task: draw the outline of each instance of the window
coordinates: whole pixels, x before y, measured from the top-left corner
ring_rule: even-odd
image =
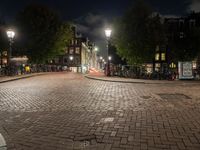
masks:
[[[181,39],[184,38],[184,33],[182,32],[180,32],[180,37]]]
[[[65,48],[65,53],[68,54],[68,48]]]
[[[71,40],[71,44],[73,45],[74,44],[74,40]]]
[[[176,68],[176,64],[172,62],[169,67],[172,68]]]
[[[161,56],[161,60],[164,61],[166,60],[166,56],[165,53],[162,53]]]
[[[75,52],[76,54],[80,54],[80,47],[76,47]]]
[[[190,22],[190,28],[196,27],[195,26],[195,20],[191,19]]]
[[[64,63],[67,63],[67,58],[64,58]]]
[[[179,21],[179,28],[182,29],[183,29],[184,24],[184,20],[182,19],[180,20]]]
[[[75,44],[77,45],[78,44],[78,40],[75,40]]]
[[[80,40],[78,38],[76,41],[76,45],[80,45]]]
[[[80,65],[80,61],[79,57],[76,57],[75,59],[75,63],[76,65]]]
[[[157,62],[160,58],[159,53],[156,53],[155,55],[155,59]]]
[[[74,48],[72,46],[69,50],[69,53],[72,54],[74,53]]]

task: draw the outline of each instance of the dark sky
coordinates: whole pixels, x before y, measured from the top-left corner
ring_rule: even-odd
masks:
[[[1,0],[0,9],[0,16],[4,17],[8,22],[12,22],[13,19],[17,12],[23,9],[27,5],[31,3],[41,3],[47,5],[53,9],[59,12],[64,20],[73,20],[77,25],[77,26],[82,33],[86,35],[99,46],[103,53],[105,49],[105,40],[103,30],[105,27],[109,25],[110,20],[116,17],[121,15],[132,5],[133,5],[135,0]],[[164,15],[169,16],[179,16],[184,14],[192,10],[199,11],[200,9],[200,0],[146,0],[146,2],[150,4],[154,9],[155,11],[159,12]]]
[[[134,3],[134,0],[1,0],[0,9],[0,14],[6,17],[7,18],[11,18],[20,10],[28,4],[37,2],[38,3],[42,3],[51,7],[56,10],[60,12],[64,19],[68,19],[77,18],[90,12],[95,13],[101,13],[109,16],[114,16],[122,14],[130,5]],[[198,2],[198,0],[146,0],[149,3],[158,11],[164,14],[180,14],[185,13],[185,12],[190,4],[195,2],[196,1]]]

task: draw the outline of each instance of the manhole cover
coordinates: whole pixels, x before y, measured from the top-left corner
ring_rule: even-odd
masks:
[[[192,99],[188,96],[180,93],[171,94],[161,93],[162,94],[157,94],[163,99],[170,100],[174,100],[187,99]]]

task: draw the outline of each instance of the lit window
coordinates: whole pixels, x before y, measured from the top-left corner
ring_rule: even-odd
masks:
[[[156,63],[155,66],[156,68],[160,68],[160,64],[158,63]]]
[[[173,63],[173,61],[170,65],[170,68],[176,68],[176,64]]]
[[[74,40],[71,40],[71,44],[73,45],[74,44]]]
[[[69,53],[72,54],[74,53],[74,48],[73,47],[69,49]]]
[[[161,56],[161,60],[164,61],[166,60],[166,56],[165,53],[162,53]]]
[[[7,51],[3,51],[2,54],[3,56],[7,56]]]
[[[7,59],[2,59],[3,64],[7,64]]]
[[[80,54],[80,48],[78,47],[76,47],[75,52],[76,54]]]
[[[195,62],[193,62],[193,69],[197,69],[197,63]]]
[[[155,60],[158,61],[160,57],[158,52],[157,54],[156,52],[155,56]]]

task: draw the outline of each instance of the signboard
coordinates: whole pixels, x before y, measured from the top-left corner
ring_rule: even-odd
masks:
[[[193,79],[194,78],[193,73],[193,69],[192,62],[178,62],[178,67],[179,75],[179,79]]]

